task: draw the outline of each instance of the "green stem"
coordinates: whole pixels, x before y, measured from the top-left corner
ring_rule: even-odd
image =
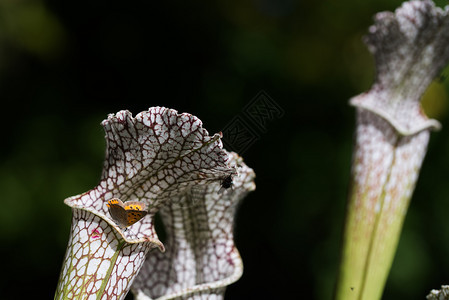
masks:
[[[101,299],[103,295],[112,272],[115,266],[118,256],[122,249],[125,244],[125,240],[121,240],[116,249],[116,251],[114,255],[111,259],[111,262],[109,268],[105,277],[103,281],[97,294],[97,300],[99,300]]]

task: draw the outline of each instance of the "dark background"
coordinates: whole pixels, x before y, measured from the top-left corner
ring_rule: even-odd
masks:
[[[374,74],[372,58],[361,41],[376,12],[395,9],[402,1],[311,1],[275,0],[229,1],[106,1],[6,0],[0,2],[0,97],[2,105],[1,130],[0,193],[1,197],[0,228],[2,267],[5,279],[0,282],[1,299],[53,298],[69,235],[71,212],[63,203],[64,198],[87,191],[98,183],[104,156],[104,133],[100,123],[109,114],[126,108],[135,114],[152,106],[164,106],[198,116],[211,134],[222,130],[262,89],[286,112],[283,116],[267,123],[258,140],[242,154],[247,164],[255,170],[257,189],[244,200],[236,217],[236,244],[243,258],[245,269],[243,277],[227,289],[226,299],[278,299],[293,294],[298,299],[330,299],[335,282],[349,176],[354,126],[354,109],[348,106],[348,99],[368,89]],[[448,79],[440,78],[427,93],[425,111],[442,122],[444,130],[432,134],[429,149],[405,223],[397,254],[384,294],[384,299],[423,299],[430,290],[449,283],[449,203],[448,172],[449,168]]]

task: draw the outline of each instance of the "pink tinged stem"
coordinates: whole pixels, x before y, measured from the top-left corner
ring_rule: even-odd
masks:
[[[358,109],[357,116],[357,124],[356,141],[352,175],[353,179],[350,194],[344,239],[344,247],[339,282],[337,290],[337,299],[380,299],[383,289],[395,252],[403,222],[425,153],[429,137],[429,131],[422,131],[415,135],[405,137],[397,134],[396,130],[386,121],[375,114],[363,109]]]
[[[353,158],[352,179],[347,212],[341,261],[335,299],[380,299],[394,256],[403,223],[425,154],[431,130],[440,129],[440,124],[435,120],[428,119],[423,113],[420,106],[420,99],[427,87],[449,61],[449,23],[448,8],[444,11],[438,8],[430,0],[406,2],[393,13],[389,12],[378,13],[365,40],[376,61],[376,79],[370,91],[353,98],[350,103],[357,108],[357,123],[355,147]]]

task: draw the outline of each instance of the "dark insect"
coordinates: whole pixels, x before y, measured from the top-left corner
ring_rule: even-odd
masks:
[[[232,175],[229,175],[223,179],[221,183],[221,187],[225,189],[231,188],[233,184],[233,180]]]
[[[221,182],[221,186],[218,192],[220,194],[224,193],[225,191],[229,191],[230,187],[232,191],[233,181],[232,175],[227,175],[229,176],[224,177]]]

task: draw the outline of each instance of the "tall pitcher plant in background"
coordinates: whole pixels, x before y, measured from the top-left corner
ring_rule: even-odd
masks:
[[[407,210],[425,154],[431,130],[439,129],[440,125],[437,121],[428,119],[421,110],[420,99],[431,82],[441,71],[449,60],[449,24],[448,7],[444,10],[435,7],[432,1],[411,1],[405,3],[393,13],[387,12],[378,13],[375,17],[375,24],[369,28],[365,41],[375,60],[377,73],[374,83],[369,91],[351,99],[350,104],[356,107],[357,120],[351,180],[351,187],[349,195],[341,261],[335,296],[338,300],[358,299],[368,300],[381,298],[384,287],[394,256]]]

